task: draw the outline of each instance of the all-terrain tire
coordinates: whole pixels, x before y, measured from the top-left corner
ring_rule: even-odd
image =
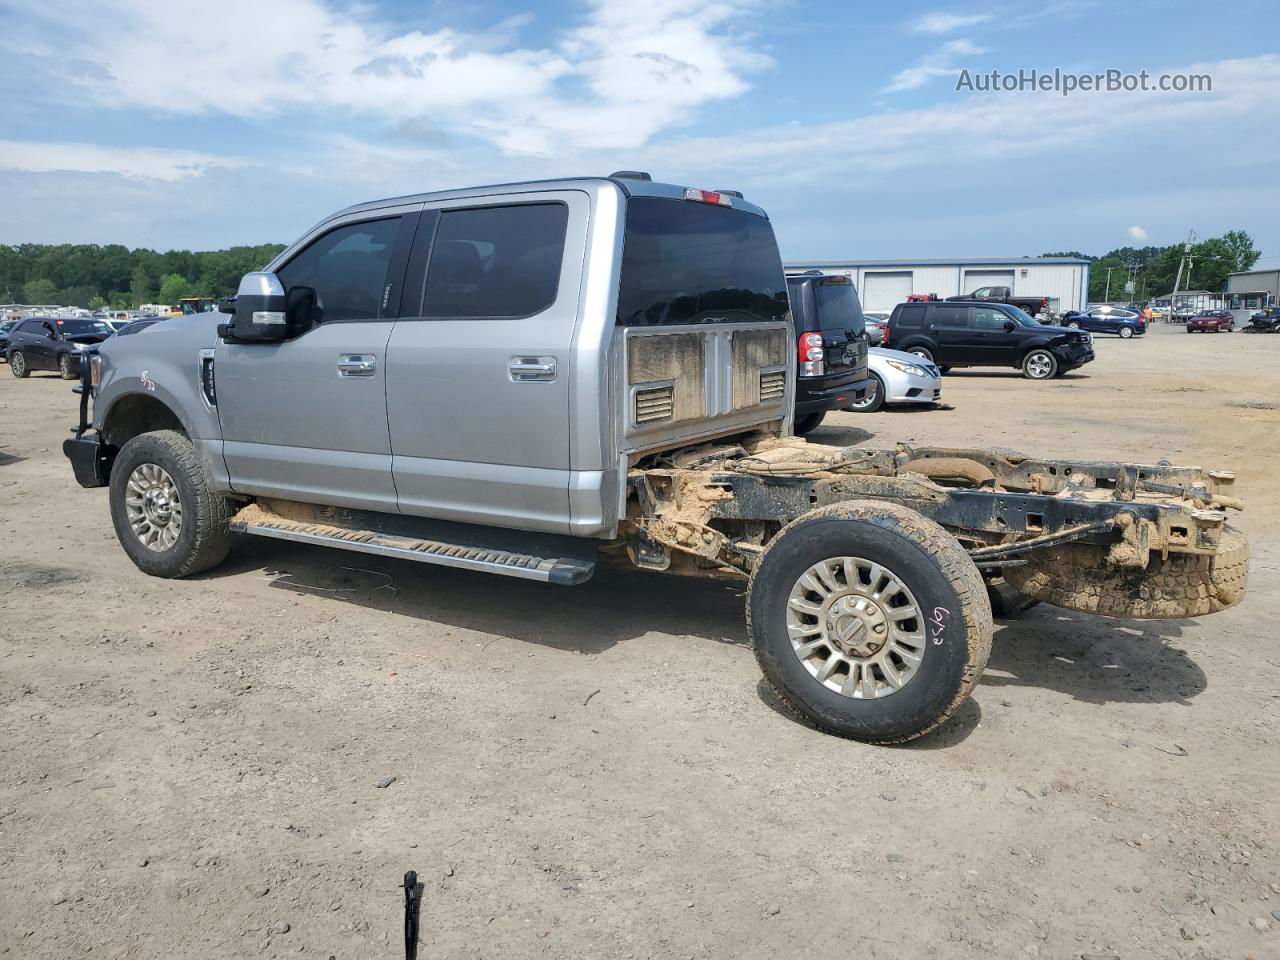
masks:
[[[1226,525],[1217,555],[1170,554],[1166,560],[1153,554],[1146,570],[1110,566],[1106,561],[1106,547],[1095,545],[1068,545],[1032,554],[1025,565],[1006,568],[1004,575],[1019,591],[1044,602],[1083,612],[1118,618],[1153,619],[1192,617],[1214,613],[1234,605],[1244,596],[1248,571],[1248,537],[1241,531]]]
[[[800,436],[806,435],[821,425],[825,418],[827,412],[824,411],[801,416],[796,419],[794,425],[794,431],[795,435]]]
[[[72,370],[71,359],[69,354],[64,353],[59,356],[59,373],[63,380],[72,380],[78,378],[78,374]]]
[[[12,375],[16,378],[20,379],[29,377],[30,373],[30,368],[22,351],[16,350],[11,352],[9,359],[9,364]]]
[[[989,657],[993,627],[990,604],[981,574],[958,542],[938,524],[905,506],[875,501],[852,501],[810,511],[789,524],[770,542],[754,569],[748,585],[747,626],[759,664],[780,701],[797,715],[823,731],[879,745],[903,743],[925,735],[953,716],[976,686]],[[908,589],[925,616],[923,652],[915,674],[897,690],[885,696],[864,699],[829,689],[810,672],[797,654],[788,631],[787,611],[792,589],[814,564],[838,557],[853,557],[884,566]]]
[[[166,578],[180,578],[205,571],[221,563],[229,551],[231,542],[229,523],[232,512],[230,501],[210,490],[202,467],[189,439],[178,431],[165,430],[141,434],[125,443],[112,465],[109,498],[114,527],[121,545],[138,568],[149,575]],[[166,551],[153,550],[143,543],[130,524],[126,504],[128,483],[135,470],[145,464],[155,464],[171,477],[182,506],[182,525],[176,540]]]

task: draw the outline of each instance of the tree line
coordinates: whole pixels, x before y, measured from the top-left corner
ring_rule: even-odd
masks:
[[[105,307],[124,309],[150,302],[173,304],[185,296],[221,297],[234,295],[243,274],[262,268],[284,248],[283,244],[240,246],[214,251],[157,251],[145,248],[130,249],[120,244],[21,244],[0,246],[0,303],[57,304],[95,309]]]
[[[1091,260],[1088,302],[1119,301],[1146,301],[1171,294],[1184,252],[1184,243],[1168,246],[1120,247],[1097,258],[1074,251],[1042,254],[1047,257],[1076,257]],[[1221,291],[1225,289],[1228,273],[1251,270],[1261,255],[1246,230],[1232,230],[1219,237],[1208,238],[1193,244],[1189,255],[1190,271],[1184,266],[1182,277],[1178,284],[1179,290]],[[1132,295],[1125,292],[1125,284],[1131,279],[1136,283]]]

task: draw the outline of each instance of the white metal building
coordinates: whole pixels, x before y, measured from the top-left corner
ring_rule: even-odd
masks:
[[[1050,312],[1084,309],[1088,297],[1089,261],[1075,258],[1000,258],[994,259],[825,261],[786,262],[788,271],[818,269],[825,273],[848,275],[858,290],[864,311],[889,311],[912,294],[936,294],[939,298],[970,293],[982,286],[1009,286],[1016,296],[1043,296],[1048,298]]]

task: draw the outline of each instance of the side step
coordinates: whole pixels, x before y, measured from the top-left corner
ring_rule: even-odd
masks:
[[[490,573],[562,585],[575,585],[589,581],[596,567],[595,542],[572,537],[504,530],[473,525],[311,505],[289,501],[265,500],[244,507],[231,519],[231,531]]]

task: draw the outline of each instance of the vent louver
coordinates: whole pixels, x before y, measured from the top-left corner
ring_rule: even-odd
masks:
[[[760,399],[761,403],[777,402],[783,399],[785,395],[786,376],[785,371],[764,372],[760,376]]]
[[[635,420],[636,424],[642,424],[672,419],[674,406],[673,387],[668,385],[663,387],[640,389],[635,392]]]

